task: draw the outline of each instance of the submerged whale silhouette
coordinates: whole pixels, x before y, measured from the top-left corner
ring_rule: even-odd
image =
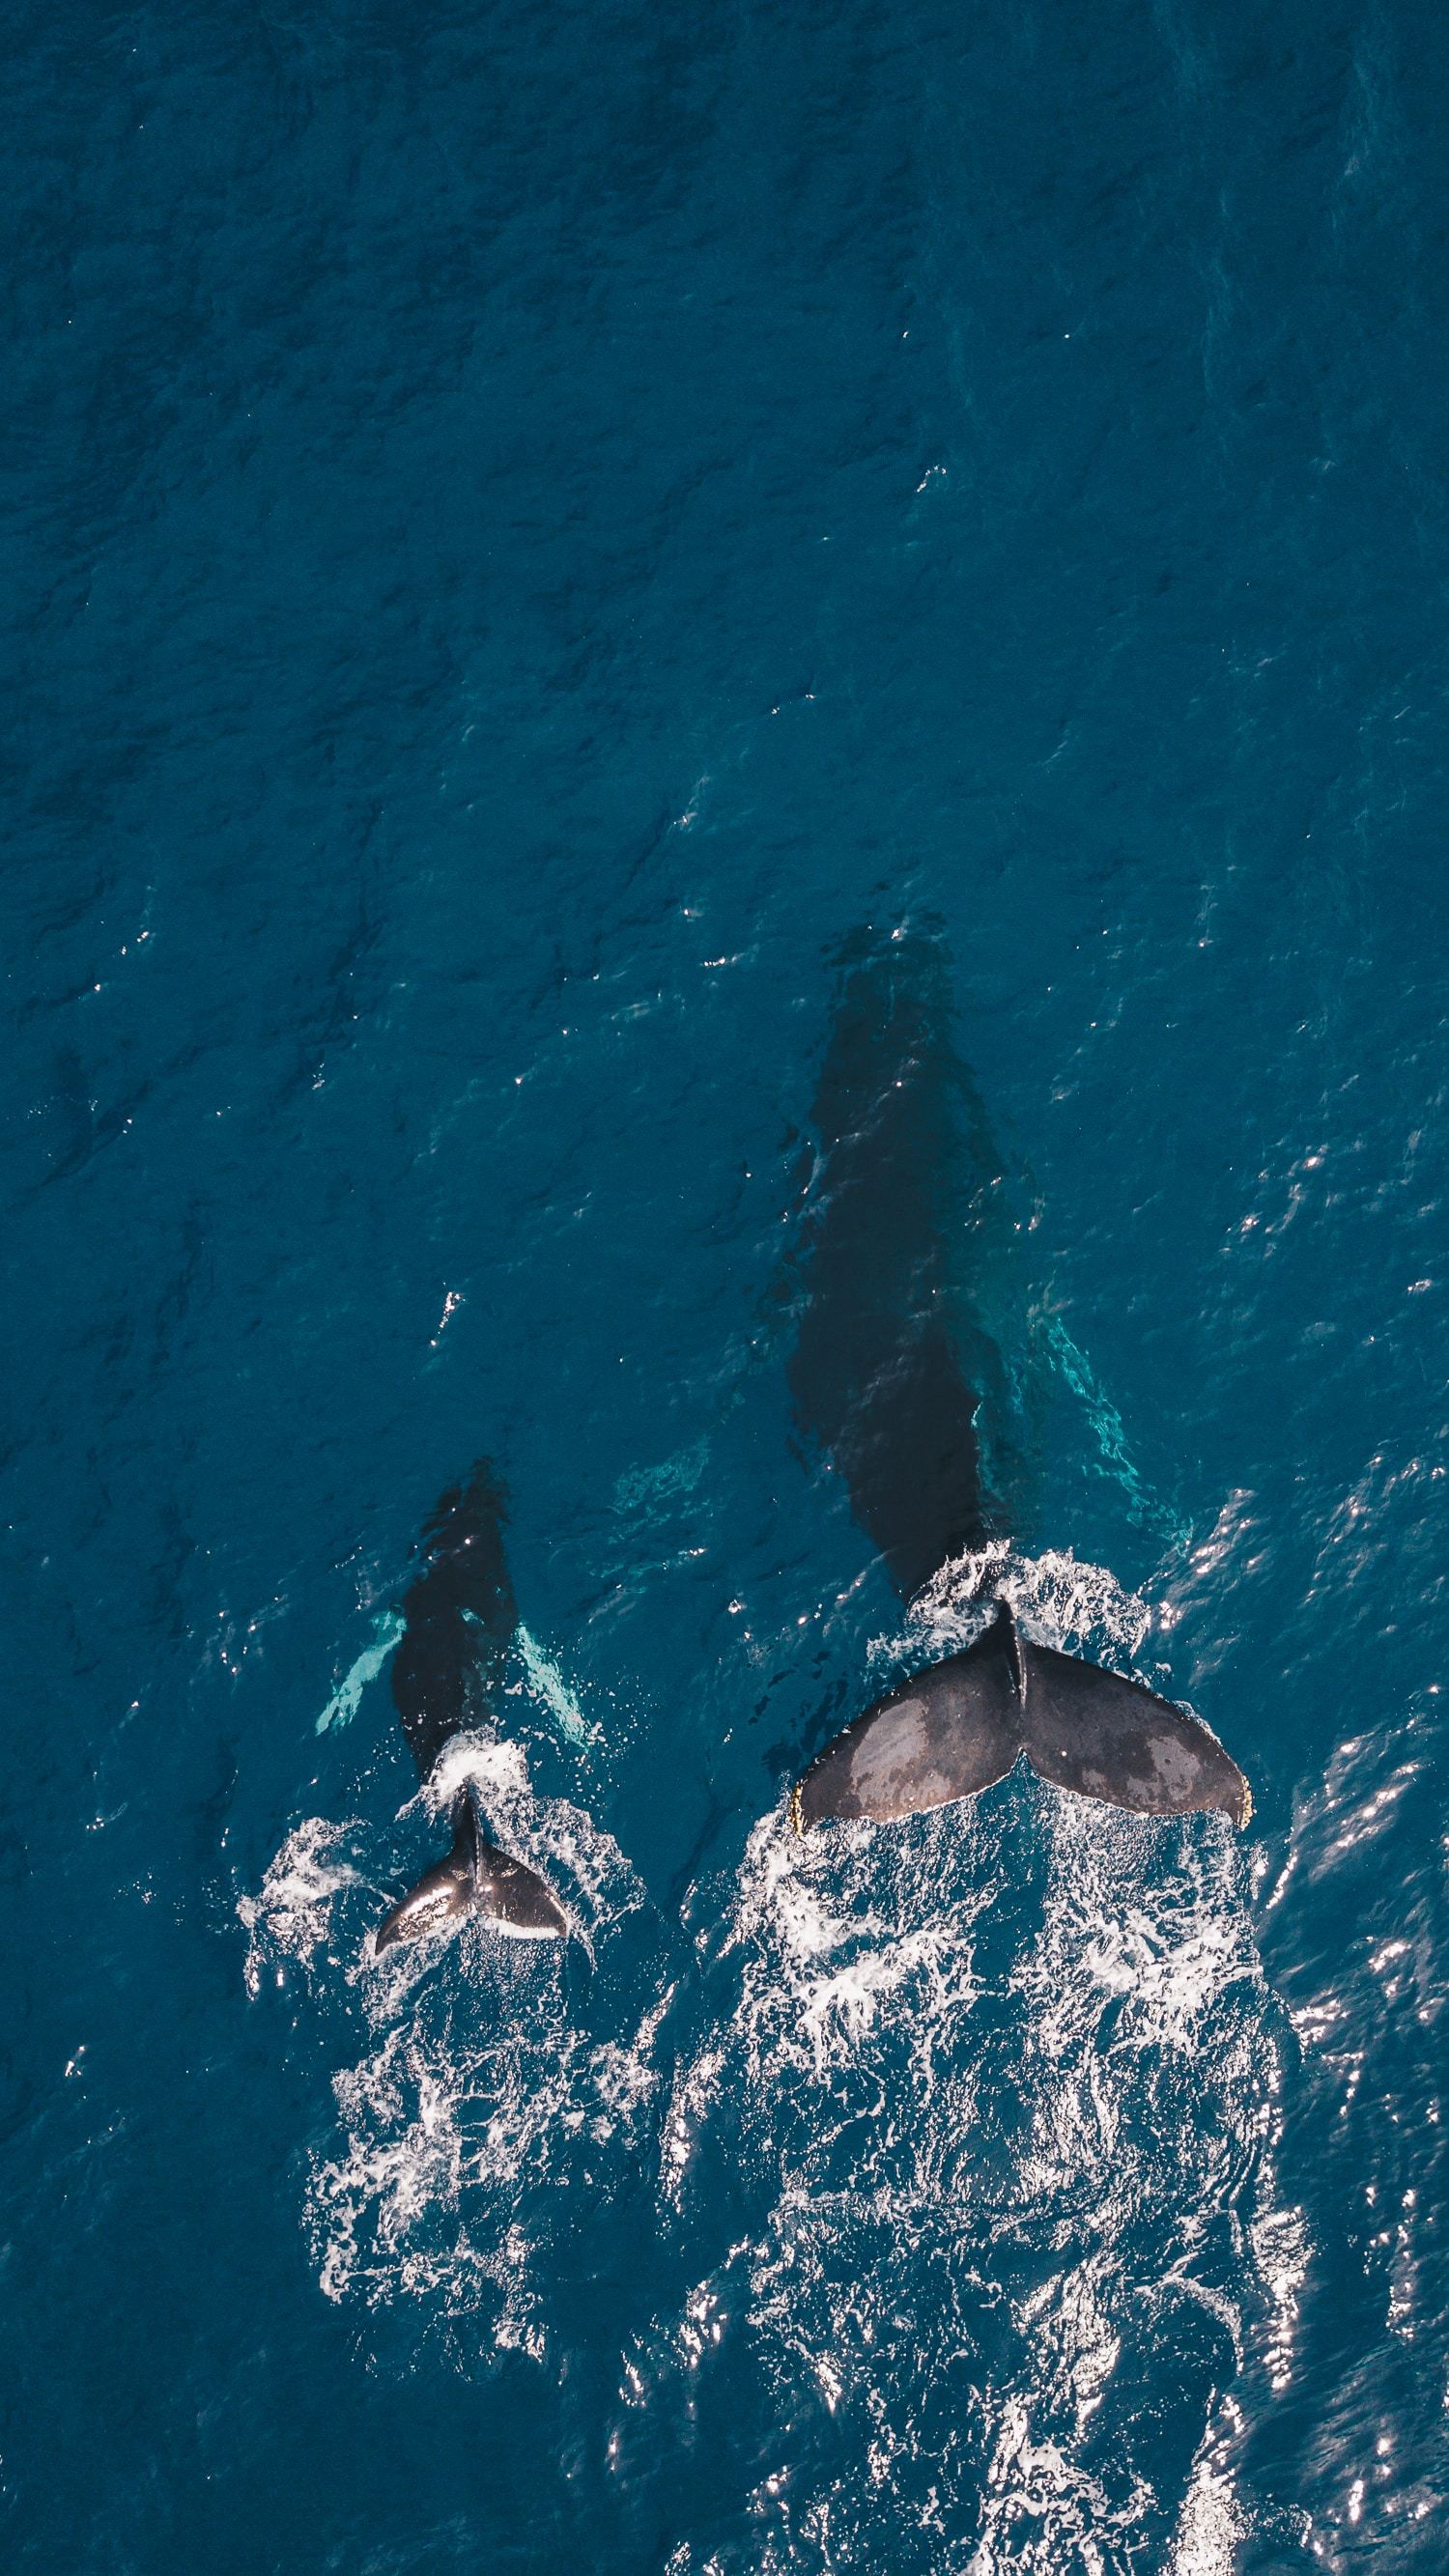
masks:
[[[475,1465],[467,1484],[445,1492],[423,1532],[427,1563],[403,1596],[404,1629],[393,1658],[391,1680],[396,1707],[421,1776],[426,1780],[450,1740],[488,1714],[488,1701],[498,1688],[518,1616],[503,1544],[505,1495],[486,1459]],[[373,1937],[376,1952],[473,1915],[514,1938],[551,1939],[567,1934],[567,1916],[546,1883],[525,1864],[492,1845],[482,1832],[471,1789],[454,1804],[452,1849],[389,1912]]]
[[[945,1563],[1005,1537],[1004,1493],[1013,1483],[1010,1382],[981,1307],[961,1273],[967,1253],[1010,1225],[1001,1174],[951,1040],[948,977],[939,940],[921,932],[855,933],[842,950],[837,1001],[813,1115],[818,1154],[801,1228],[798,1269],[804,1299],[788,1378],[801,1429],[846,1481],[856,1521],[878,1549],[902,1598],[909,1603]],[[1216,1808],[1243,1826],[1252,1810],[1247,1780],[1207,1726],[1135,1681],[1029,1641],[1005,1601],[975,1643],[895,1687],[825,1747],[790,1795],[798,1831],[832,1817],[892,1820],[980,1792],[1004,1777],[1021,1755],[1051,1784],[1142,1813],[1172,1815]]]

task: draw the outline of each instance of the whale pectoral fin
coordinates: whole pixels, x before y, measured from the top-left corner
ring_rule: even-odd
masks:
[[[1006,1631],[996,1626],[963,1654],[955,1655],[894,1690],[859,1717],[823,1750],[792,1793],[791,1813],[799,1831],[828,1817],[894,1820],[978,1793],[1006,1776],[1021,1749],[1021,1716]]]
[[[569,1921],[546,1883],[523,1863],[483,1840],[470,1802],[466,1802],[457,1820],[453,1844],[448,1856],[428,1870],[388,1914],[374,1935],[374,1955],[396,1944],[455,1927],[471,1913],[490,1927],[521,1939],[565,1938]]]
[[[1252,1810],[1248,1781],[1204,1723],[1122,1675],[1021,1639],[1026,1681],[1024,1716],[1025,1749],[1032,1768],[1052,1785],[1145,1814],[1170,1815],[1217,1809],[1244,1827]]]

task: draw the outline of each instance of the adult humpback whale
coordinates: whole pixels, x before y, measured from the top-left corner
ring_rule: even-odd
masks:
[[[948,1560],[1004,1537],[1013,1465],[1006,1429],[1013,1409],[1008,1375],[960,1274],[966,1248],[1008,1224],[1001,1176],[951,1041],[946,965],[938,941],[919,933],[860,932],[845,944],[836,1009],[814,1109],[818,1154],[801,1229],[799,1264],[804,1303],[788,1376],[800,1424],[845,1479],[857,1521],[879,1550],[903,1599],[909,1602]],[[1245,1825],[1252,1805],[1247,1781],[1206,1725],[1133,1681],[1030,1641],[1003,1599],[981,1638],[890,1691],[827,1745],[793,1790],[790,1809],[798,1831],[829,1817],[895,1819],[978,1792],[1003,1778],[1021,1755],[1052,1784],[1143,1813],[1170,1815],[1215,1808]]]
[[[393,1698],[421,1776],[427,1778],[449,1741],[488,1714],[488,1700],[497,1690],[518,1617],[503,1544],[504,1497],[487,1460],[476,1464],[466,1485],[445,1492],[423,1532],[427,1563],[403,1597],[404,1628],[391,1665]],[[543,1939],[565,1936],[568,1920],[551,1890],[531,1869],[484,1839],[470,1789],[453,1807],[453,1847],[389,1912],[373,1937],[376,1952],[471,1915],[515,1937]]]

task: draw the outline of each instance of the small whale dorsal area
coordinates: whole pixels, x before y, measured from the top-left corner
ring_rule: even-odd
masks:
[[[426,1780],[451,1742],[464,1730],[490,1721],[519,1617],[503,1542],[507,1512],[505,1491],[489,1459],[480,1459],[466,1482],[445,1492],[424,1526],[420,1565],[402,1598],[403,1630],[393,1660],[391,1692],[420,1776]],[[470,1914],[496,1931],[523,1939],[559,1939],[568,1934],[568,1918],[554,1893],[533,1869],[484,1838],[471,1789],[454,1804],[452,1849],[417,1881],[390,1911],[375,1935],[375,1951],[456,1926]]]

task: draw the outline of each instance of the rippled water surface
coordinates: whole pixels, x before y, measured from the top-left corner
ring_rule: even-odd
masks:
[[[681,2576],[1267,2576],[1293,2565],[1436,2572],[1446,2563],[1445,1211],[1446,109],[1442,28],[1425,7],[874,6],[93,9],[62,4],[12,21],[5,192],[9,307],[5,1224],[8,1572],[3,2502],[8,2564],[82,2576],[436,2576],[483,2567]],[[1000,1331],[1030,1328],[1040,1386],[1031,1481],[1003,1574],[1023,1623],[1192,1701],[1250,1772],[1254,1818],[1155,1824],[1055,1795],[1021,1771],[974,1806],[797,1840],[782,1801],[803,1760],[908,1661],[974,1633],[973,1567],[952,1566],[908,1619],[790,1415],[782,1277],[839,941],[863,920],[934,926],[951,954],[961,1048],[1008,1174],[1019,1256]],[[486,1450],[507,1475],[520,1631],[498,1713],[419,1794],[385,1678],[416,1534],[440,1492]],[[371,1960],[367,1939],[464,1781],[570,1909],[566,1950],[463,1937]]]

